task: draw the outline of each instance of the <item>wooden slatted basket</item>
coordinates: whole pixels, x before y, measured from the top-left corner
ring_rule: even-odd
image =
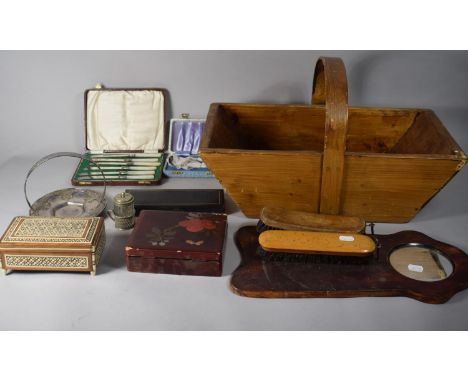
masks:
[[[274,206],[303,211],[359,216],[367,221],[401,223],[411,220],[421,209],[466,163],[467,157],[432,110],[414,109],[348,107],[346,70],[341,59],[321,57],[316,64],[312,95],[312,105],[272,105],[215,103],[210,106],[199,154],[247,217],[258,217],[263,206]]]

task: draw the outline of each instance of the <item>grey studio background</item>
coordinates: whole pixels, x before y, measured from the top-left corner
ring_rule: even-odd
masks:
[[[62,51],[15,52],[1,51],[0,59],[0,231],[4,230],[13,216],[28,213],[22,192],[24,178],[32,163],[44,155],[57,151],[84,151],[83,92],[99,82],[108,87],[163,87],[169,91],[167,120],[188,112],[193,117],[205,117],[211,102],[310,103],[314,63],[320,55],[343,57],[347,70],[350,106],[422,107],[433,109],[462,148],[468,152],[468,52],[446,52],[278,51],[205,52],[201,51],[168,52],[148,51],[100,52]],[[107,248],[99,274],[94,278],[84,274],[32,273],[16,272],[0,279],[0,329],[468,329],[468,291],[461,292],[445,305],[429,305],[405,298],[381,298],[274,300],[241,298],[229,291],[229,277],[241,259],[233,243],[232,237],[238,226],[256,222],[248,219],[229,201],[229,227],[223,278],[211,278],[129,273],[125,268],[122,249],[128,234],[113,231],[111,222],[105,222],[109,231]],[[404,225],[376,225],[377,233],[390,233],[405,229],[415,229],[468,251],[468,171],[465,167],[425,208],[411,223]],[[35,177],[32,200],[47,192],[70,185],[69,180],[76,162],[54,163]],[[216,181],[169,180],[160,187],[202,188],[219,186]],[[111,188],[108,195],[113,196],[121,188]]]

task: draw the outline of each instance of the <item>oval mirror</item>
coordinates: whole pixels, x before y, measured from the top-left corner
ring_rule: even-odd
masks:
[[[442,252],[430,246],[418,244],[410,244],[401,246],[391,252],[389,259],[391,265],[398,273],[415,280],[429,282],[439,281],[448,278],[453,271],[453,267],[450,261],[444,256]]]

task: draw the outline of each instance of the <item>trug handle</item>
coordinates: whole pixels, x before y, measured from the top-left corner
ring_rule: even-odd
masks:
[[[344,169],[344,156],[346,149],[346,141],[348,122],[348,96],[346,70],[343,62],[340,58],[320,57],[316,63],[312,95],[312,104],[324,105],[326,114],[325,125],[324,148],[322,166],[322,175],[319,213],[339,215],[341,208],[341,198],[342,184]]]

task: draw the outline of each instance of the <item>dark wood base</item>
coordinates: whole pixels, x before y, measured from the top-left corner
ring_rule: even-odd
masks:
[[[369,264],[312,264],[263,261],[256,252],[258,244],[258,235],[254,226],[239,228],[235,236],[235,241],[243,260],[231,277],[231,288],[237,294],[248,297],[277,298],[332,297],[363,297],[406,296],[427,303],[439,304],[447,301],[458,292],[468,288],[468,256],[460,249],[438,241],[416,231],[404,231],[389,235],[374,235],[379,247],[378,252]],[[452,262],[453,272],[448,278],[435,282],[418,281],[405,277],[393,269],[388,259],[393,249],[408,243],[417,243],[430,245],[439,250]]]

